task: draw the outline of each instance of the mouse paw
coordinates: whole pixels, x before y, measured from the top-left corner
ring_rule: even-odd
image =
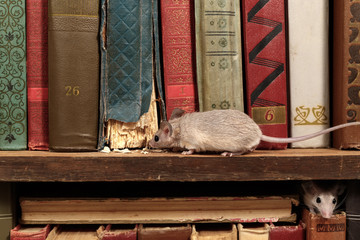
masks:
[[[238,155],[242,155],[245,153],[243,152],[225,152],[221,153],[221,156],[230,157]]]
[[[196,151],[193,149],[191,149],[187,151],[183,151],[182,154],[185,155],[191,155]]]

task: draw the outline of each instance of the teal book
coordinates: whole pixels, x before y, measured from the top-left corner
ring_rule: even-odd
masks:
[[[101,5],[100,40],[101,62],[100,107],[99,148],[102,148],[105,142],[109,142],[104,129],[113,129],[109,127],[111,120],[123,123],[134,123],[139,121],[140,117],[149,112],[151,112],[150,107],[154,100],[151,96],[156,92],[156,98],[162,100],[162,94],[159,46],[158,11],[158,4],[157,0],[146,0],[108,1],[102,0]]]
[[[23,150],[27,148],[27,115],[26,74],[26,42],[25,9],[25,0],[19,0],[15,1],[9,0],[4,0],[0,2],[0,19],[0,150]]]

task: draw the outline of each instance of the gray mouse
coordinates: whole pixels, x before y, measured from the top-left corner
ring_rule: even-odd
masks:
[[[333,183],[328,181],[306,181],[301,184],[302,190],[302,200],[305,205],[311,212],[315,214],[320,214],[324,218],[331,218],[334,212],[339,205],[339,196],[343,194],[345,190],[345,185],[338,182]]]
[[[261,140],[274,143],[289,143],[303,141],[342,128],[355,125],[360,125],[360,122],[346,123],[311,134],[299,137],[285,138],[279,138],[263,135],[258,125],[246,114],[237,110],[215,110],[204,112],[199,112],[187,113],[181,109],[174,109],[169,121],[161,121],[159,129],[148,144],[153,148],[183,149],[182,154],[192,154],[195,152],[222,152],[222,156],[228,156],[239,155],[251,152],[255,150]]]

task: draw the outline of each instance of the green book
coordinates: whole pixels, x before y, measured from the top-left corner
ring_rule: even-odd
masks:
[[[25,14],[25,0],[20,0],[14,1],[8,0],[4,0],[0,2],[1,11],[0,18],[0,76],[0,150],[22,150],[27,148],[27,122],[26,69],[26,37]]]
[[[222,0],[216,1],[207,1],[195,0],[195,20],[197,68],[197,78],[199,102],[200,111],[207,111],[215,109],[231,109],[244,110],[243,97],[243,88],[242,57],[241,49],[240,10],[239,1],[226,1]]]

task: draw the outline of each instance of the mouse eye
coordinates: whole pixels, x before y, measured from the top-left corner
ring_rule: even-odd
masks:
[[[322,202],[321,201],[320,197],[317,197],[316,201],[318,204]]]
[[[332,202],[334,205],[336,204],[337,200],[334,198]]]
[[[159,137],[157,136],[156,135],[154,139],[156,143],[157,142],[159,141]]]

